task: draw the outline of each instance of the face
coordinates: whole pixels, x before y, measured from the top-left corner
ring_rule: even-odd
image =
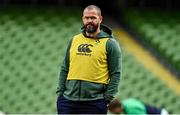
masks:
[[[92,9],[88,10],[90,9],[85,9],[83,13],[83,18],[82,16],[83,24],[85,27],[85,31],[88,33],[95,33],[100,25],[100,24],[102,21],[102,16],[98,15],[98,13],[96,9]]]
[[[123,112],[122,108],[118,107],[117,107],[112,110],[110,111],[114,114],[121,114]]]

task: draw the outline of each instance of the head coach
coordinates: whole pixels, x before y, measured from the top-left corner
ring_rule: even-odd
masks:
[[[89,5],[84,9],[82,19],[83,23],[83,27],[80,29],[83,31],[79,34],[74,36],[69,43],[67,48],[65,57],[62,64],[59,77],[59,81],[57,93],[58,93],[57,106],[57,110],[58,114],[107,114],[107,106],[111,101],[114,97],[118,90],[118,85],[120,81],[121,69],[121,54],[120,47],[117,41],[113,38],[111,29],[106,26],[101,24],[103,19],[100,8],[94,5]]]

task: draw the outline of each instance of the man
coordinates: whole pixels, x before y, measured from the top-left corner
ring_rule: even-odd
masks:
[[[112,101],[111,102],[108,106],[109,109],[111,113],[118,114],[124,113],[127,114],[153,114],[168,115],[168,112],[164,109],[162,109],[155,107],[152,106],[144,103],[139,100],[133,98],[129,98],[121,102],[117,99],[115,99]]]
[[[57,93],[59,94],[57,101],[57,110],[58,114],[107,114],[107,105],[113,98],[115,93],[117,93],[119,81],[120,81],[121,65],[121,56],[120,49],[119,45],[115,39],[113,38],[111,30],[106,26],[101,24],[103,18],[101,15],[101,9],[94,5],[89,5],[84,9],[82,18],[83,22],[82,33],[74,36],[72,40],[71,40],[67,49],[66,55],[61,68],[59,79],[59,84]]]

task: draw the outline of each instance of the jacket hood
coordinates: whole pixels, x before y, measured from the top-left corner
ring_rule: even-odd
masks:
[[[101,24],[100,27],[100,33],[94,38],[112,38],[112,30],[107,26],[103,24]],[[84,36],[86,36],[85,33],[85,28],[84,25],[81,29],[82,32]]]

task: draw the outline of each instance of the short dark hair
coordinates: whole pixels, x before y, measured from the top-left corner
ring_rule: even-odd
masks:
[[[89,10],[96,9],[99,16],[101,16],[101,10],[98,6],[94,5],[90,5],[86,7],[85,8],[84,10],[88,9]]]
[[[114,108],[121,107],[122,109],[122,104],[121,103],[118,99],[115,99],[111,101],[111,104],[109,104],[108,108],[111,112]]]

